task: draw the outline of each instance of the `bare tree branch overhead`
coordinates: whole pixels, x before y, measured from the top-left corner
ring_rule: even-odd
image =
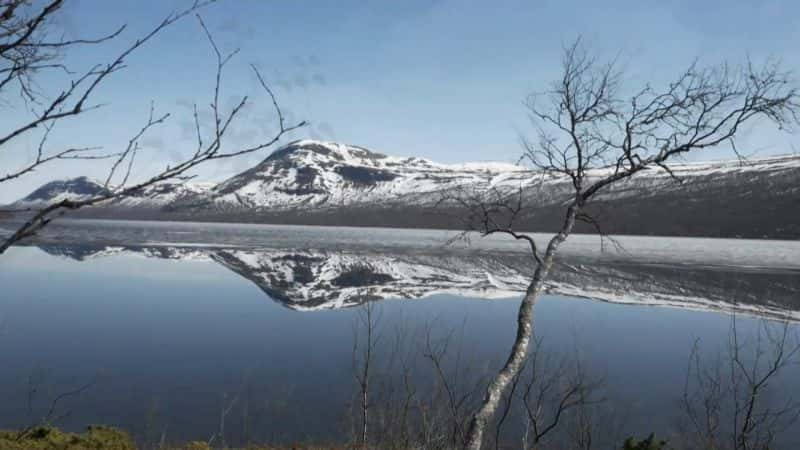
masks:
[[[117,40],[125,29],[124,25],[109,34],[89,39],[50,39],[53,20],[66,2],[62,0],[54,0],[39,8],[28,0],[0,1],[0,101],[22,100],[31,112],[31,116],[22,123],[0,132],[0,155],[18,141],[40,131],[39,144],[33,161],[21,167],[2,167],[0,183],[9,182],[64,160],[108,160],[109,165],[101,193],[79,200],[62,200],[28,212],[31,216],[0,244],[0,254],[20,240],[31,236],[67,211],[95,205],[133,194],[148,186],[165,181],[186,179],[189,170],[210,161],[234,158],[264,150],[274,145],[288,133],[306,125],[303,121],[287,124],[273,92],[255,66],[250,65],[279,119],[279,129],[267,139],[242,146],[234,146],[225,139],[233,124],[242,117],[242,110],[253,102],[249,96],[243,96],[229,109],[223,108],[219,102],[225,67],[238,52],[222,53],[198,12],[217,0],[195,0],[185,8],[171,12],[145,34],[134,41],[109,62],[96,64],[83,73],[73,73],[64,62],[70,49],[82,46],[99,45],[112,40]],[[142,138],[153,128],[165,123],[172,115],[167,112],[157,112],[156,105],[152,103],[145,123],[119,151],[107,151],[98,147],[87,147],[52,150],[48,139],[51,130],[63,120],[83,115],[103,106],[93,102],[95,92],[110,76],[126,67],[127,58],[167,28],[192,14],[196,15],[201,31],[207,39],[215,56],[215,77],[212,99],[209,106],[213,121],[210,140],[204,141],[196,103],[192,112],[197,135],[197,146],[188,157],[153,173],[134,173],[134,163]],[[42,74],[51,72],[61,74],[63,83],[55,97],[39,92],[36,81]]]
[[[741,67],[724,63],[706,67],[696,61],[663,88],[647,85],[635,91],[623,86],[624,74],[615,61],[602,62],[590,54],[578,39],[564,50],[560,77],[546,91],[530,95],[526,103],[535,136],[523,139],[524,158],[543,178],[568,179],[571,192],[566,196],[560,230],[540,250],[532,236],[515,228],[517,218],[527,214],[524,191],[476,196],[458,193],[448,195],[445,201],[454,202],[465,211],[467,229],[485,235],[500,233],[528,242],[536,267],[519,309],[516,336],[507,360],[487,388],[483,403],[474,415],[469,428],[467,448],[478,449],[483,445],[485,432],[507,388],[517,376],[526,358],[533,328],[533,308],[553,265],[558,248],[569,237],[577,222],[585,222],[602,233],[602,223],[585,209],[597,195],[641,172],[661,169],[680,183],[669,164],[683,156],[726,145],[738,153],[736,140],[745,125],[769,123],[787,131],[800,123],[800,96],[792,74],[784,71],[778,62],[770,61],[760,65],[748,60]]]

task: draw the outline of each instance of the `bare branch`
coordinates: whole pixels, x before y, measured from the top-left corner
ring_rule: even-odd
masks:
[[[170,14],[148,33],[125,50],[111,63],[103,67],[97,66],[70,84],[70,88],[63,92],[32,122],[11,132],[0,140],[0,149],[10,140],[40,125],[44,126],[46,131],[40,145],[37,159],[30,165],[0,178],[0,182],[16,178],[34,170],[43,164],[58,159],[114,159],[103,184],[103,191],[93,196],[76,200],[66,199],[46,206],[38,210],[10,236],[0,243],[0,254],[14,243],[32,236],[56,218],[68,211],[95,205],[136,194],[148,186],[171,180],[183,181],[193,177],[186,172],[209,161],[239,157],[271,147],[282,139],[285,135],[306,125],[304,121],[287,126],[274,94],[255,68],[253,68],[279,117],[279,129],[271,138],[253,145],[231,149],[225,149],[225,138],[231,125],[235,122],[248,101],[248,97],[244,97],[227,113],[223,113],[219,106],[223,69],[237,51],[223,55],[201,17],[197,17],[216,58],[216,67],[213,97],[211,107],[214,118],[213,137],[209,142],[204,142],[197,107],[192,111],[197,135],[197,147],[190,156],[171,166],[133,182],[133,164],[140,147],[139,142],[144,134],[170,117],[169,113],[156,117],[152,103],[147,121],[128,141],[121,152],[101,154],[90,153],[97,148],[75,148],[48,155],[43,150],[47,136],[54,122],[86,111],[85,101],[100,82],[114,71],[121,69],[127,56],[169,25],[216,0],[195,1],[189,8]],[[114,179],[124,167],[120,182],[114,185]],[[80,87],[87,82],[89,87]]]

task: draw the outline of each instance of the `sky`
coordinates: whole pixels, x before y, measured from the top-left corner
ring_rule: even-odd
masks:
[[[310,125],[285,139],[313,138],[358,145],[386,154],[423,157],[446,163],[488,160],[514,162],[521,156],[520,137],[530,130],[523,102],[529,93],[543,90],[557,76],[562,48],[579,37],[601,59],[617,58],[626,72],[624,82],[631,87],[668,82],[697,58],[707,64],[780,58],[785,68],[800,72],[800,3],[793,0],[662,0],[575,1],[537,0],[458,1],[454,0],[334,1],[221,0],[199,12],[223,51],[240,50],[223,72],[221,103],[228,108],[244,94],[253,101],[233,129],[228,144],[233,148],[263,141],[275,131],[276,117],[266,96],[249,69],[254,63],[273,88],[289,121],[307,120]],[[94,98],[103,108],[57,125],[48,142],[52,150],[77,146],[100,146],[111,151],[123,148],[144,123],[152,101],[157,113],[172,113],[168,122],[145,135],[134,173],[140,177],[189,155],[195,142],[191,105],[197,102],[205,126],[209,123],[208,106],[213,94],[215,60],[196,17],[188,17],[158,35],[128,59],[127,67],[103,84]],[[173,9],[187,6],[192,0],[68,0],[54,23],[54,32],[72,38],[91,38],[128,24],[124,33],[115,41],[70,52],[64,60],[74,71],[112,60],[121,49],[146,32]],[[108,164],[80,162],[58,162],[0,188],[0,203],[16,200],[48,180],[84,175],[104,177]],[[739,149],[761,155],[792,153],[800,148],[800,137],[760,126],[745,130]],[[37,130],[0,151],[0,171],[8,171],[32,158],[41,136]],[[198,179],[221,180],[266,158],[267,152],[236,160],[210,164],[197,171]],[[24,108],[12,100],[1,103],[0,129],[5,130],[24,118]],[[69,79],[51,72],[39,78],[43,92],[54,92]],[[730,149],[722,148],[696,156],[701,160],[731,157]]]

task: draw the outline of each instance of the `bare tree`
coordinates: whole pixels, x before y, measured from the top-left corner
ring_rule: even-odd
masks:
[[[72,72],[64,61],[70,50],[80,46],[99,45],[118,38],[124,30],[125,25],[107,35],[92,39],[51,39],[53,21],[66,2],[62,0],[51,0],[39,9],[31,0],[0,0],[0,101],[6,104],[21,100],[30,111],[30,117],[0,133],[0,152],[7,151],[20,139],[40,131],[39,143],[34,161],[21,167],[13,168],[0,175],[0,183],[9,182],[63,160],[107,160],[109,164],[102,192],[80,200],[61,200],[34,211],[25,211],[32,216],[9,236],[0,241],[0,254],[16,242],[33,235],[57,217],[68,211],[100,204],[110,200],[132,195],[151,185],[170,180],[186,180],[190,170],[209,161],[233,158],[270,148],[289,132],[303,126],[305,122],[287,124],[275,96],[255,66],[250,66],[278,116],[278,129],[270,138],[244,146],[232,147],[225,138],[234,123],[239,119],[244,108],[252,102],[248,96],[243,97],[228,111],[219,104],[224,69],[238,50],[223,54],[198,14],[198,21],[215,55],[215,80],[209,108],[213,119],[210,130],[203,130],[200,123],[198,106],[194,105],[193,116],[197,137],[196,147],[182,160],[154,173],[133,175],[133,168],[142,137],[153,128],[162,124],[170,118],[170,113],[157,113],[152,103],[146,122],[119,151],[107,151],[97,147],[51,149],[47,138],[55,125],[67,119],[82,116],[103,106],[92,102],[95,92],[112,75],[126,67],[128,57],[174,23],[202,9],[217,0],[195,0],[187,8],[170,13],[147,33],[130,44],[111,61],[97,64],[81,74]],[[49,86],[58,92],[54,97],[40,91],[36,82],[43,72],[61,74],[63,86]]]
[[[460,328],[451,328],[437,320],[414,326],[402,320],[389,330],[379,308],[371,302],[359,307],[354,322],[353,365],[356,388],[355,397],[349,406],[350,415],[345,420],[351,434],[347,446],[352,448],[393,449],[423,448],[430,449],[451,449],[463,446],[464,431],[472,408],[480,398],[480,391],[486,380],[485,362],[470,357],[464,346],[465,321]]]
[[[59,404],[66,401],[70,398],[79,396],[95,386],[97,379],[93,378],[92,380],[73,389],[63,391],[54,395],[50,401],[46,410],[38,421],[34,422],[18,431],[16,439],[21,440],[25,438],[38,427],[52,426],[69,416],[72,412],[71,410],[59,411]],[[41,379],[41,375],[36,378],[33,373],[28,376],[27,383],[27,414],[30,418],[33,414],[33,407],[34,399],[40,390]]]
[[[530,96],[527,105],[537,139],[523,139],[526,160],[544,176],[566,181],[570,188],[564,200],[565,210],[559,231],[552,237],[542,251],[532,237],[515,229],[515,219],[527,212],[520,193],[507,194],[505,198],[485,200],[456,199],[473,219],[468,228],[483,235],[504,234],[527,242],[537,266],[521,303],[517,318],[517,333],[506,362],[487,386],[483,403],[474,414],[468,430],[467,448],[478,449],[482,446],[487,425],[494,416],[504,392],[520,370],[528,352],[533,326],[533,307],[551,270],[558,248],[567,238],[579,220],[599,228],[599,222],[587,213],[586,207],[599,193],[644,171],[661,170],[678,180],[669,165],[674,158],[727,144],[735,150],[735,138],[744,125],[765,119],[781,128],[800,123],[798,93],[789,73],[783,72],[779,64],[771,61],[759,67],[749,61],[739,68],[724,64],[704,68],[695,63],[662,90],[647,86],[627,96],[621,89],[622,73],[614,62],[604,64],[590,56],[579,40],[564,50],[561,76],[548,91]]]
[[[359,391],[360,411],[359,444],[361,448],[369,448],[368,434],[369,430],[370,386],[375,356],[374,352],[380,340],[380,336],[377,330],[380,325],[381,313],[376,307],[375,302],[367,301],[359,309],[353,328],[354,335],[352,357],[353,368]],[[363,329],[364,337],[364,342],[360,342],[360,329]]]
[[[247,384],[247,376],[244,376],[239,389],[232,395],[230,395],[225,391],[222,396],[222,401],[220,409],[219,425],[218,430],[208,439],[207,443],[210,447],[217,439],[219,439],[223,448],[228,448],[225,432],[226,419],[241,398],[243,392],[246,392]]]
[[[478,404],[489,373],[486,362],[469,351],[465,320],[460,327],[451,327],[436,320],[413,327],[402,321],[392,330],[387,330],[379,309],[374,305],[361,305],[354,319],[353,367],[356,389],[345,424],[349,426],[350,437],[347,446],[352,448],[393,449],[421,448],[432,449],[453,449],[463,447],[472,410]],[[587,372],[576,349],[574,355],[559,356],[547,351],[537,342],[526,363],[527,369],[515,376],[511,392],[504,394],[502,415],[492,430],[496,448],[548,448],[554,444],[564,445],[570,448],[592,448],[592,434],[600,424],[605,427],[600,446],[610,442],[613,434],[611,429],[591,415],[596,407],[605,405],[603,381]]]
[[[763,321],[759,323],[753,336],[744,336],[739,329],[734,315],[731,324],[727,348],[716,358],[709,362],[702,357],[699,341],[695,342],[689,357],[681,405],[684,420],[683,437],[691,447],[696,446],[712,450],[719,449],[745,450],[771,448],[782,433],[794,426],[800,417],[800,400],[784,394],[780,399],[770,396],[770,384],[791,365],[800,363],[800,339],[789,323]]]
[[[602,386],[602,381],[591,379],[585,372],[579,359],[571,363],[565,360],[552,364],[541,356],[541,342],[536,342],[536,346],[528,362],[529,372],[520,395],[526,418],[525,444],[523,448],[540,449],[544,439],[553,433],[569,412],[583,410],[590,405],[602,402],[603,398],[599,396],[599,390]]]
[[[427,324],[422,352],[422,356],[429,362],[436,381],[431,403],[435,405],[445,405],[445,416],[440,422],[450,431],[447,441],[451,448],[457,448],[464,445],[466,428],[470,405],[474,403],[481,387],[485,382],[484,371],[479,370],[475,367],[471,367],[464,354],[464,336],[466,325],[466,318],[461,324],[458,335],[455,335],[455,328],[439,339],[433,337],[433,324]]]

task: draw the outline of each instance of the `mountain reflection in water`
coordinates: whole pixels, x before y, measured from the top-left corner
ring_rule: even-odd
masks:
[[[532,259],[524,253],[427,250],[397,248],[332,250],[328,249],[255,249],[188,246],[128,246],[39,244],[39,248],[47,253],[77,260],[83,260],[120,255],[131,255],[174,260],[211,260],[227,268],[258,286],[269,298],[293,310],[304,311],[350,307],[374,300],[394,298],[415,299],[442,293],[477,298],[502,298],[520,296],[524,291],[533,268]],[[800,277],[795,270],[756,270],[688,265],[661,265],[630,262],[593,261],[588,262],[567,258],[558,261],[546,289],[549,294],[588,298],[615,303],[636,304],[743,313],[763,317],[800,321]]]

